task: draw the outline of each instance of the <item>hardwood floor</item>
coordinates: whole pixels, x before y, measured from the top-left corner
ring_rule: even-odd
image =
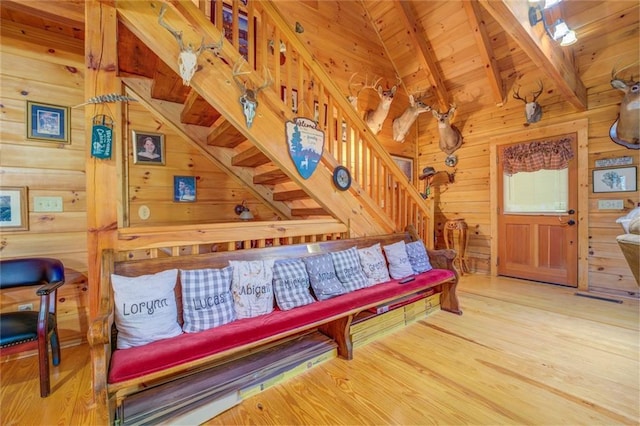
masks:
[[[209,421],[207,425],[260,424],[464,424],[484,425],[505,424],[587,424],[591,425],[638,424],[640,420],[640,356],[639,305],[637,300],[625,299],[621,304],[577,296],[574,289],[509,279],[464,275],[459,294],[464,313],[461,317],[442,311],[356,350],[353,361],[334,359],[250,398]],[[63,349],[61,366],[53,369],[53,394],[47,399],[39,399],[36,358],[29,358],[1,364],[0,425],[63,424],[95,424],[91,403],[89,358],[86,346]]]

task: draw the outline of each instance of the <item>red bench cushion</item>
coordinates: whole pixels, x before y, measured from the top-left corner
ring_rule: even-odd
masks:
[[[332,317],[340,317],[343,313],[370,307],[387,300],[406,295],[426,287],[434,286],[451,279],[454,275],[451,270],[435,269],[418,275],[415,280],[402,285],[396,280],[361,289],[326,300],[316,302],[286,311],[277,310],[259,317],[240,319],[221,326],[197,333],[184,333],[173,338],[161,340],[142,346],[114,351],[111,360],[108,383],[117,383],[149,374],[258,341],[277,335],[285,336],[289,332],[293,333],[307,326]]]

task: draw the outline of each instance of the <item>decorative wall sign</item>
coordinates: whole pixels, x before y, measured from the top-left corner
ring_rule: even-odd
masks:
[[[196,178],[193,176],[174,176],[174,202],[192,202],[196,201]]]
[[[292,121],[285,122],[285,128],[289,153],[301,177],[307,179],[313,174],[322,156],[325,139],[324,132],[318,128],[315,122],[309,118],[297,117]]]
[[[53,142],[70,143],[70,122],[69,108],[66,107],[27,101],[27,139],[38,140]]]
[[[3,232],[8,231],[17,231],[28,230],[27,187],[0,187],[0,228]]]
[[[622,192],[637,191],[637,168],[635,167],[612,168],[608,169],[594,170],[593,173],[593,193],[606,192]]]
[[[132,130],[132,137],[134,160],[134,164],[165,165],[165,149],[164,136],[163,134],[147,132],[139,132],[135,130]]]
[[[112,154],[112,144],[113,120],[109,117],[105,115],[98,115],[93,118],[91,150],[91,156],[100,159],[110,159]]]
[[[612,158],[595,160],[595,167],[609,167],[614,166],[629,165],[633,164],[633,158],[629,156],[624,156],[622,157]]]

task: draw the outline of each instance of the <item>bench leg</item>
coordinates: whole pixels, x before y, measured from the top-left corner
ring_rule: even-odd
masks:
[[[442,290],[440,304],[442,310],[454,313],[460,315],[464,312],[460,309],[458,298],[456,292],[457,282],[453,283],[447,284],[442,285]]]
[[[353,359],[353,347],[350,332],[350,325],[354,316],[350,315],[349,316],[337,319],[329,323],[320,326],[319,329],[322,333],[332,338],[337,344],[338,355],[343,358],[349,360]]]

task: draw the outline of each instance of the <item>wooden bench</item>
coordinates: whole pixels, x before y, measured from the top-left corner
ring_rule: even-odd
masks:
[[[221,268],[229,265],[229,260],[247,260],[297,258],[347,249],[353,247],[363,248],[379,243],[383,246],[403,240],[407,242],[416,240],[415,234],[407,232],[387,235],[272,247],[148,259],[118,260],[112,250],[103,251],[102,263],[99,313],[91,325],[88,334],[92,366],[94,392],[99,416],[112,425],[116,409],[126,397],[215,366],[230,359],[254,352],[262,347],[273,346],[287,338],[312,330],[318,330],[336,342],[339,356],[349,360],[354,356],[349,327],[355,315],[367,309],[432,288],[441,293],[441,310],[461,314],[456,292],[458,277],[452,263],[455,257],[454,250],[427,250],[434,270],[417,275],[414,281],[402,284],[394,280],[286,311],[275,310],[271,314],[240,320],[198,333],[184,333],[177,337],[131,349],[115,350],[114,304],[111,282],[111,274],[133,277],[173,269]],[[194,335],[199,339],[207,338],[207,349],[198,348],[185,350],[185,355],[195,355],[150,372],[144,372],[144,357],[152,357],[161,352],[189,347]],[[120,371],[118,380],[110,380],[114,371],[133,359],[134,365],[125,366],[137,374],[130,376]],[[260,321],[268,321],[272,331],[268,334],[257,332]],[[256,321],[256,326],[246,327],[250,321]],[[180,294],[179,279],[175,294]],[[250,334],[241,330],[253,329]]]

